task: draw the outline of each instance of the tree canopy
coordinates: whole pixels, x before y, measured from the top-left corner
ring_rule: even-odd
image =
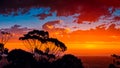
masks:
[[[24,36],[19,38],[19,40],[22,40],[24,44],[32,53],[39,52],[41,54],[45,54],[49,55],[52,54],[56,56],[61,55],[59,54],[67,50],[67,48],[64,43],[55,38],[51,38],[49,37],[49,33],[47,31],[41,30],[34,30],[32,31],[31,31],[26,34],[24,34]]]

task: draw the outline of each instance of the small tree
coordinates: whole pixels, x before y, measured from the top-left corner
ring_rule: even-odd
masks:
[[[1,34],[2,34],[1,43],[5,45],[12,36],[12,34],[11,33],[2,31]]]
[[[1,37],[0,48],[0,52],[1,54],[6,53],[8,52],[5,52],[9,50],[8,49],[3,47],[5,46],[5,45],[12,36],[12,34],[7,32],[2,31],[1,34],[2,34]]]

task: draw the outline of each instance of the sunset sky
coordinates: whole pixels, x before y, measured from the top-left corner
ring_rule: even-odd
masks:
[[[27,50],[24,46],[21,41],[18,40],[18,38],[22,36],[29,31],[35,29],[41,30],[45,30],[49,32],[50,33],[50,37],[58,38],[60,41],[64,42],[68,49],[65,53],[70,53],[79,56],[109,56],[114,53],[120,55],[120,0],[0,0],[0,32],[2,31],[6,31],[11,33],[14,35],[13,36],[8,42],[5,46],[6,47],[10,49],[19,48],[21,48]],[[1,37],[1,33],[0,35]]]

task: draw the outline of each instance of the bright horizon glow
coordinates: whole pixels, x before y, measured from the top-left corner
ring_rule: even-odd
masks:
[[[79,43],[78,42],[74,43],[70,44],[72,43],[66,43],[66,45],[68,48],[68,50],[64,52],[67,53],[71,53],[77,56],[109,56],[114,53],[119,54],[120,50],[120,46],[119,48],[120,42],[91,42]],[[4,46],[10,49],[10,50],[15,49],[19,49],[19,48],[23,49],[27,51],[28,51],[30,50],[26,48],[23,43],[19,41],[18,43],[16,42],[17,43],[11,42],[12,43],[9,42]],[[103,46],[105,47],[102,47]]]
[[[93,44],[86,44],[85,47],[87,49],[96,49],[97,47]]]

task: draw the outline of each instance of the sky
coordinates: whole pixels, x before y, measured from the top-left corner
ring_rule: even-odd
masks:
[[[58,38],[60,41],[64,42],[68,49],[65,53],[70,53],[79,56],[109,56],[114,53],[116,54],[120,54],[120,0],[48,0],[50,1],[46,0],[1,0],[0,5],[0,31],[6,31],[14,34],[14,35],[8,42],[5,46],[10,49],[19,48],[21,48],[27,50],[18,38],[22,36],[29,31],[35,29],[48,31],[50,33],[50,37]]]

